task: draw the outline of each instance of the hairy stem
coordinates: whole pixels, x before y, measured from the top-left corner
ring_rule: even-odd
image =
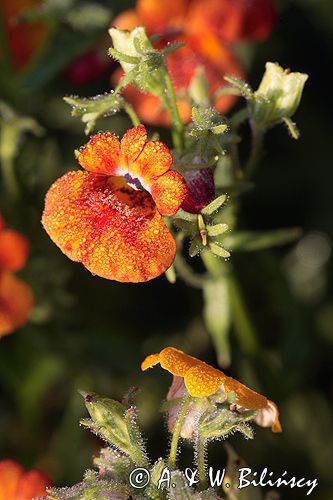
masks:
[[[246,178],[250,178],[253,174],[260,158],[262,153],[263,145],[264,132],[255,127],[252,123],[252,143],[250,155],[247,164],[246,164],[244,173]]]
[[[134,109],[128,102],[124,102],[123,107],[124,110],[128,115],[132,122],[133,126],[137,126],[141,123],[139,118]]]
[[[199,483],[200,487],[203,491],[207,486],[206,469],[206,459],[205,455],[206,449],[206,440],[200,437],[200,431],[199,433],[196,442],[195,447],[196,445],[196,457],[198,469],[199,479]]]
[[[172,469],[175,468],[177,457],[178,444],[181,432],[183,422],[190,403],[192,398],[187,397],[184,401],[178,415],[173,432],[168,462],[168,466]]]
[[[173,131],[172,135],[174,144],[177,151],[182,152],[184,145],[184,126],[180,116],[179,111],[177,104],[176,96],[173,83],[171,79],[170,75],[166,69],[165,72],[165,81],[170,105],[168,110],[172,121],[173,127]]]

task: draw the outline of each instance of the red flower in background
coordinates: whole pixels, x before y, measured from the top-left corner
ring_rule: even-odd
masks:
[[[270,33],[276,20],[276,11],[272,0],[171,0],[164,2],[157,0],[138,0],[135,10],[126,11],[118,16],[113,23],[117,28],[130,30],[139,25],[145,26],[149,37],[157,33],[160,37],[159,46],[165,46],[169,41],[185,42],[186,46],[168,55],[168,67],[178,95],[182,95],[189,87],[198,67],[203,66],[210,88],[211,96],[226,83],[223,79],[223,75],[230,74],[244,79],[244,72],[232,49],[232,43],[245,39],[262,40]],[[158,97],[144,94],[130,84],[124,91],[124,95],[134,106],[142,120],[155,125],[169,126],[170,121]],[[226,113],[235,102],[235,96],[219,96],[213,105],[222,113]],[[191,114],[190,105],[185,95],[178,103],[181,116],[184,122],[189,122]],[[117,83],[123,74],[120,69],[115,72],[113,79]]]
[[[3,218],[0,215],[0,337],[10,334],[18,328],[25,324],[33,304],[33,300],[32,293],[28,285],[23,281],[15,276],[13,272],[21,270],[24,266],[28,256],[29,248],[29,244],[25,237],[16,231],[10,229],[6,229]]]
[[[50,479],[42,472],[38,470],[25,471],[21,465],[14,461],[9,459],[0,461],[0,500],[28,500],[45,495],[47,493],[46,488],[52,485]]]
[[[50,237],[70,259],[81,263],[94,274],[109,279],[124,282],[145,282],[162,274],[169,268],[175,258],[176,242],[162,219],[162,215],[172,215],[177,212],[186,195],[187,189],[184,179],[178,172],[170,169],[173,159],[166,145],[159,141],[148,141],[145,127],[141,125],[127,131],[120,142],[114,134],[109,132],[94,135],[80,152],[78,160],[84,171],[70,171],[55,182],[47,193],[42,222]]]
[[[46,26],[39,22],[29,23],[16,23],[16,17],[41,4],[40,0],[4,0],[1,6],[4,28],[6,33],[7,43],[14,69],[18,71],[24,69],[31,58],[39,49],[45,41],[47,32]],[[0,58],[4,57],[0,52]]]

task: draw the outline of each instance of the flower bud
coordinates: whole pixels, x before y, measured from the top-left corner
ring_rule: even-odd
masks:
[[[292,117],[298,108],[302,95],[303,88],[305,83],[308,78],[308,74],[286,71],[276,63],[267,62],[265,73],[258,89],[254,94],[254,98],[251,102],[252,113],[252,117],[257,126],[261,128],[265,128],[283,119]]]

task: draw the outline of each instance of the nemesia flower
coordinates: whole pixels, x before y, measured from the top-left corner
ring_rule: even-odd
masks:
[[[23,281],[14,275],[12,271],[18,271],[24,267],[28,256],[29,248],[29,244],[25,237],[16,231],[10,229],[6,229],[4,221],[0,215],[0,338],[11,333],[18,328],[25,324],[33,304],[33,297],[29,286]]]
[[[197,398],[212,396],[218,394],[222,396],[232,391],[236,394],[236,399],[232,407],[238,411],[249,410],[258,410],[258,417],[257,424],[264,426],[271,426],[273,432],[281,432],[282,430],[279,420],[279,413],[276,405],[265,397],[247,387],[240,382],[226,375],[219,370],[175,348],[169,347],[164,349],[159,353],[148,356],[143,362],[141,366],[142,370],[147,370],[148,368],[160,363],[162,367],[171,373],[176,377],[183,377],[185,392],[191,396]],[[179,380],[176,380],[173,391],[179,396],[183,389],[179,384]],[[173,396],[169,396],[169,400]]]
[[[46,494],[47,487],[51,486],[51,482],[47,475],[38,470],[25,471],[21,465],[14,461],[9,459],[0,460],[0,500],[29,500]]]
[[[15,70],[20,70],[24,68],[31,58],[43,44],[45,40],[47,32],[46,27],[39,22],[27,23],[16,23],[16,17],[39,5],[42,1],[38,0],[3,0],[2,5],[4,20],[4,26],[7,38],[8,47]],[[3,56],[0,53],[0,58]]]
[[[162,274],[169,268],[175,258],[176,243],[161,216],[175,215],[186,195],[187,189],[185,181],[179,173],[170,169],[173,159],[166,145],[159,141],[148,141],[145,127],[141,125],[127,131],[120,143],[117,136],[110,132],[100,133],[91,137],[78,156],[78,161],[85,171],[71,171],[56,181],[47,193],[42,221],[44,227],[51,238],[70,259],[81,263],[93,273],[105,278],[125,282],[145,282]]]
[[[179,97],[178,105],[181,117],[185,123],[190,121],[191,115],[190,104],[186,95],[182,97],[187,91],[198,68],[203,66],[210,88],[211,95],[226,83],[222,76],[229,74],[244,79],[244,72],[233,52],[231,44],[243,39],[264,40],[272,30],[277,17],[274,0],[171,0],[167,3],[156,0],[137,0],[136,9],[125,11],[116,18],[113,23],[117,28],[130,30],[139,25],[145,26],[148,36],[159,35],[160,39],[156,46],[161,47],[172,41],[183,42],[187,45],[168,55],[167,65]],[[125,97],[133,104],[139,115],[143,120],[156,125],[168,126],[171,122],[158,97],[141,93],[136,87],[129,85],[124,91]],[[235,102],[235,96],[219,96],[213,104],[222,113],[226,113]],[[123,72],[119,70],[114,73],[113,81],[117,83]]]

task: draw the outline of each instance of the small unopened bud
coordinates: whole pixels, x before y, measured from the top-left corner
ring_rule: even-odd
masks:
[[[292,117],[296,111],[300,103],[305,82],[308,78],[307,74],[285,70],[276,63],[267,62],[266,65],[266,70],[258,90],[254,93],[254,97],[251,101],[252,113],[252,118],[258,127],[265,128],[283,119]]]

